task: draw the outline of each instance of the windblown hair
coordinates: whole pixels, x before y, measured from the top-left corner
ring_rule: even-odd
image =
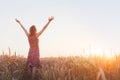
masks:
[[[31,36],[36,35],[37,30],[36,29],[35,25],[32,25],[29,30],[29,35]]]

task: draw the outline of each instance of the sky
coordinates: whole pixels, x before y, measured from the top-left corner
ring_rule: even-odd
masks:
[[[0,52],[2,55],[2,52],[8,53],[9,46],[13,54],[16,51],[17,55],[21,55],[26,57],[28,54],[29,46],[26,35],[25,34],[19,25],[15,22],[15,18],[19,19],[26,29],[29,31],[29,27],[34,24],[37,28],[37,31],[40,31],[45,24],[47,23],[48,19],[50,16],[54,16],[54,19],[50,24],[43,34],[39,37],[40,55],[41,57],[62,56],[67,56],[80,55],[84,53],[89,53],[90,49],[94,52],[98,52],[103,51],[108,52],[112,49],[113,52],[118,53],[120,52],[120,1],[118,0],[18,0],[20,1],[14,0],[10,0],[12,1],[6,0],[0,0],[0,29]]]

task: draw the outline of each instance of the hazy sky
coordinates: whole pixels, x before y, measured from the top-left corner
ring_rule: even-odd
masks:
[[[16,52],[21,55],[27,56],[29,48],[29,46],[26,35],[25,34],[19,25],[15,22],[14,18],[18,18],[28,31],[29,27],[33,24],[35,24],[38,30],[39,31],[46,23],[49,16],[53,16],[56,18],[51,23],[43,34],[39,37],[40,41],[39,45],[40,47],[40,53],[41,57],[50,56],[60,56],[77,55],[81,54],[83,50],[83,48],[85,48],[86,52],[89,47],[90,44],[92,48],[103,50],[103,49],[107,51],[111,48],[116,52],[120,52],[120,1],[118,0],[58,0],[18,0],[0,0],[0,29],[0,38],[1,36],[0,43],[0,48],[1,54],[3,50],[4,51],[8,54],[8,47],[10,47],[12,51],[13,52],[17,51]]]

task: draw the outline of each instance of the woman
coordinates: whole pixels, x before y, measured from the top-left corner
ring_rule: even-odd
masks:
[[[37,66],[38,68],[40,64],[39,55],[39,41],[38,37],[42,34],[49,24],[54,18],[52,15],[49,19],[48,17],[48,22],[46,24],[42,29],[42,30],[37,33],[37,31],[35,25],[32,25],[29,30],[29,32],[27,32],[27,30],[25,28],[18,19],[15,19],[16,21],[21,27],[24,31],[26,35],[28,38],[29,46],[30,46],[27,60],[27,64],[31,69],[32,74],[32,78],[34,79]]]

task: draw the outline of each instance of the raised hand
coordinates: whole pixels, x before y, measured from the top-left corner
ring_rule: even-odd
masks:
[[[52,16],[47,19],[50,21],[51,21],[55,18]]]
[[[16,20],[15,18],[16,22],[20,23],[20,22],[17,18]]]
[[[42,30],[39,31],[37,35],[38,38],[44,31],[48,26],[50,23],[54,18],[53,16],[52,16],[48,18],[48,22],[46,23],[42,29]]]
[[[15,19],[15,20],[21,27],[24,31],[27,36],[29,36],[29,34],[25,28],[18,19]]]

